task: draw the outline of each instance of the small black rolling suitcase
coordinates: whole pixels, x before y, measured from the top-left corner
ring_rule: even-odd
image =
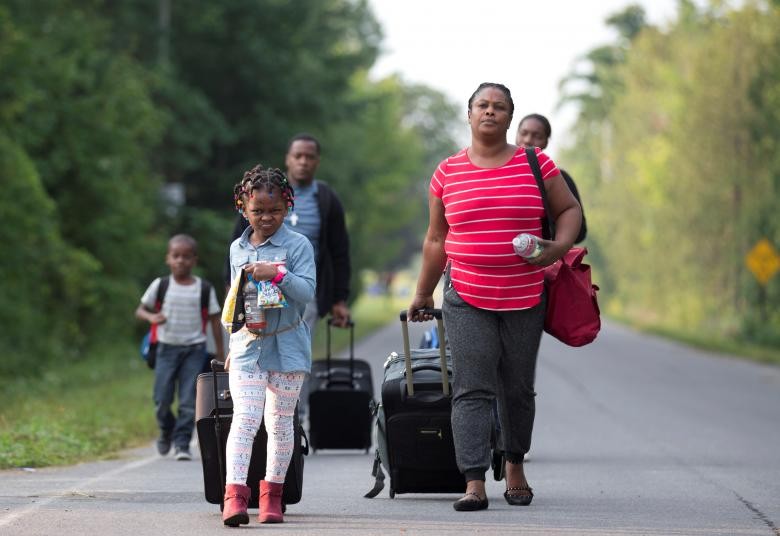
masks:
[[[384,475],[379,464],[386,466],[390,476],[390,498],[400,493],[461,493],[465,488],[465,481],[456,464],[451,424],[451,384],[452,368],[451,359],[444,347],[433,349],[410,349],[406,310],[400,316],[402,327],[404,352],[402,356],[394,352],[387,358],[381,393],[382,402],[377,411],[377,454],[374,464],[375,487],[364,496],[371,498],[375,496],[384,488]],[[438,323],[439,341],[445,338],[441,309],[427,311],[434,315]]]
[[[319,449],[370,449],[372,428],[373,385],[370,365],[364,360],[354,359],[354,323],[350,321],[350,359],[331,359],[331,319],[327,323],[327,345],[326,360],[313,361],[310,375],[308,404],[309,412],[309,437],[311,448],[315,451]]]
[[[213,359],[211,363],[212,372],[200,374],[197,379],[196,394],[196,426],[202,462],[205,498],[209,503],[222,505],[225,485],[225,449],[233,415],[233,406],[229,388],[228,373],[224,372],[223,363]],[[294,417],[295,434],[293,455],[287,472],[283,490],[283,506],[301,501],[304,463],[304,455],[308,454],[308,441],[299,421],[297,407]],[[263,422],[255,438],[247,479],[251,492],[249,507],[254,508],[258,507],[259,489],[259,481],[265,477],[267,433]]]

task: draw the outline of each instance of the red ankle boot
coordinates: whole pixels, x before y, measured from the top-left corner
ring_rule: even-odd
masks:
[[[222,514],[223,522],[226,526],[236,527],[242,524],[249,524],[249,519],[247,509],[248,501],[250,497],[250,487],[239,484],[227,484],[225,490],[223,510]]]
[[[262,480],[260,481],[259,514],[258,519],[260,523],[283,523],[282,501],[283,483],[277,483]]]

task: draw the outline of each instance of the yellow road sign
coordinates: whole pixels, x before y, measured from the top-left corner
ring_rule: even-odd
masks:
[[[745,261],[748,267],[760,283],[765,286],[769,281],[780,268],[780,256],[770,242],[766,239],[762,239],[746,254]]]

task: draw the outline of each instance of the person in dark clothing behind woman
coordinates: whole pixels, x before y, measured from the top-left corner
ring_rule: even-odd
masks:
[[[530,147],[538,147],[543,150],[545,150],[551,137],[551,125],[548,119],[544,115],[534,113],[524,116],[518,125],[516,136],[516,145]],[[565,170],[558,168],[561,174],[572,193],[580,204],[582,212],[582,221],[580,231],[575,241],[575,245],[581,242],[587,237],[587,228],[586,221],[580,195],[572,177]]]
[[[483,510],[488,507],[484,476],[489,467],[493,402],[497,399],[502,432],[499,446],[506,458],[506,490],[503,497],[511,505],[529,505],[534,495],[524,473],[523,456],[530,448],[535,412],[534,376],[546,305],[543,283],[543,267],[554,263],[570,249],[580,228],[581,209],[552,160],[537,147],[536,152],[556,230],[555,240],[540,239],[545,211],[524,148],[507,143],[506,137],[515,107],[509,90],[499,83],[481,83],[468,102],[468,118],[471,130],[471,145],[441,162],[431,177],[429,193],[429,225],[423,244],[423,258],[416,291],[406,314],[411,321],[432,320],[432,316],[421,309],[434,307],[433,292],[446,267],[442,308],[453,362],[452,426],[457,465],[465,480],[465,494],[452,505],[459,511]],[[537,236],[543,250],[536,258],[526,259],[515,254],[511,240],[522,231]]]
[[[335,326],[346,327],[350,317],[350,313],[347,303],[351,273],[349,249],[349,239],[346,227],[344,209],[336,193],[325,183],[314,179],[320,160],[320,143],[313,135],[302,133],[294,136],[289,140],[285,161],[288,177],[295,191],[295,209],[286,215],[285,222],[292,230],[307,236],[314,248],[317,280],[315,299],[307,305],[303,318],[313,333],[318,319],[328,314],[332,316]],[[231,240],[238,238],[248,226],[248,221],[239,214]]]

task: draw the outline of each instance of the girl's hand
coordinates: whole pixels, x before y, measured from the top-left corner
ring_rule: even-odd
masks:
[[[277,273],[276,265],[268,262],[258,262],[248,266],[247,270],[252,276],[255,281],[267,281],[273,279]]]
[[[539,256],[532,258],[526,258],[525,260],[530,264],[538,266],[548,266],[554,263],[565,255],[570,248],[563,243],[558,241],[554,241],[538,238],[539,243],[543,249]]]

